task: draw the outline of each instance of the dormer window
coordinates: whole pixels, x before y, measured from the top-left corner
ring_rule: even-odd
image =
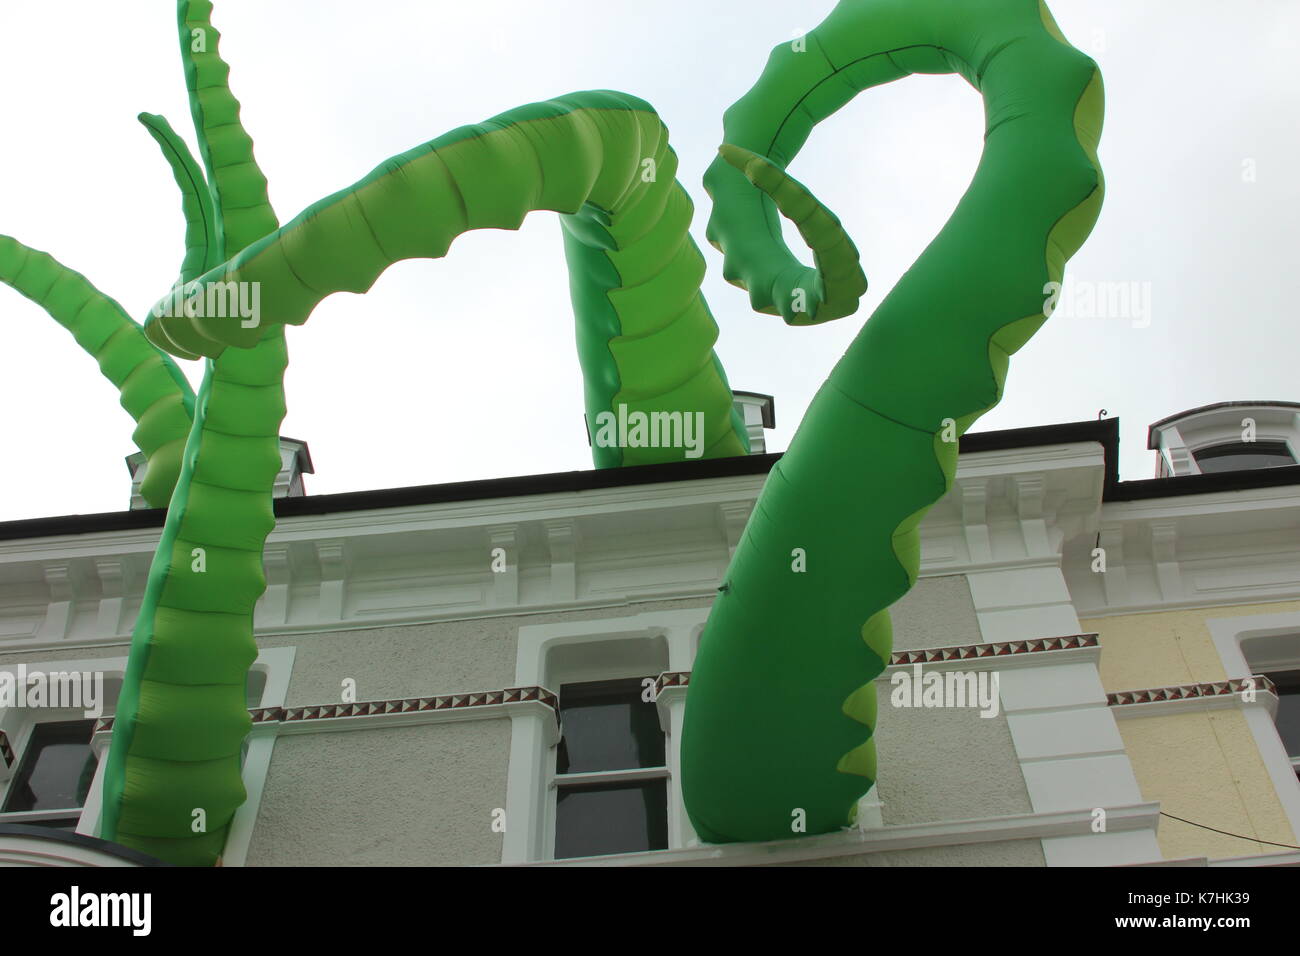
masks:
[[[1156,477],[1163,478],[1262,470],[1296,465],[1300,457],[1300,403],[1279,401],[1235,401],[1203,406],[1171,416],[1153,424],[1148,432],[1148,447],[1157,451]]]

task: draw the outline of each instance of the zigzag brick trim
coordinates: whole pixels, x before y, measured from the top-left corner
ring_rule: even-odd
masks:
[[[391,714],[465,709],[533,701],[543,703],[558,714],[558,698],[553,692],[538,686],[532,686],[494,691],[442,695],[430,697],[393,699],[352,703],[278,707],[250,708],[253,724],[280,723],[341,719]],[[111,730],[114,718],[101,718],[95,725],[95,733]]]
[[[1099,636],[1095,633],[1073,635],[1020,641],[963,645],[895,652],[891,656],[890,665],[909,665],[1027,654],[1053,651],[1099,647]],[[659,675],[655,685],[656,694],[669,687],[689,686],[690,672],[666,672]]]
[[[443,695],[431,697],[393,699],[345,704],[329,704],[288,707],[253,708],[249,710],[254,723],[293,722],[339,719],[390,714],[490,706],[537,700],[558,712],[559,702],[557,695],[543,687],[533,686],[495,691]],[[891,655],[891,666],[1008,656],[1099,646],[1098,636],[1094,633],[1018,641],[964,645],[896,652]],[[662,672],[655,681],[656,694],[669,687],[689,687],[690,672]],[[95,725],[95,733],[111,730],[114,718],[101,718]],[[4,756],[7,741],[0,732],[0,759]]]
[[[1252,691],[1276,694],[1276,686],[1266,675],[1254,675],[1248,678],[1147,689],[1125,691],[1108,694],[1107,701],[1110,706],[1122,706],[1199,698],[1232,696]]]
[[[1091,633],[1020,641],[976,644],[896,652],[891,655],[890,665],[904,665],[1019,655],[1051,651],[1099,647],[1099,638],[1097,634]]]
[[[655,685],[655,690],[656,696],[666,688],[671,687],[687,687],[689,684],[690,674],[689,670],[684,672],[665,672],[660,674],[657,679]]]

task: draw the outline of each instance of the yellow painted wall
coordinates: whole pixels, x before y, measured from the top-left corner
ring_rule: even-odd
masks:
[[[1234,707],[1116,720],[1144,798],[1160,802],[1162,811],[1215,828],[1263,840],[1296,845],[1296,838],[1242,712]],[[1111,616],[1080,621],[1084,631],[1099,633],[1102,650],[1099,670],[1106,692],[1143,689],[1222,680],[1227,676],[1206,623],[1207,619],[1300,611],[1300,601]],[[1162,817],[1158,838],[1165,859],[1203,856],[1215,858],[1286,852],[1283,848],[1222,835]]]

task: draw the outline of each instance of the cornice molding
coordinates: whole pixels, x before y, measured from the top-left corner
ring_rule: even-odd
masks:
[[[257,606],[256,624],[259,634],[305,634],[710,597],[730,560],[767,473],[755,471],[659,482],[329,513],[282,515],[266,546],[267,591]],[[1300,486],[1288,485],[1136,501],[1101,501],[1108,466],[1102,441],[1079,440],[1029,447],[998,448],[961,454],[954,490],[933,508],[922,524],[922,577],[1042,567],[1061,567],[1079,616],[1289,600],[1300,596],[1300,535]],[[120,642],[130,634],[159,529],[130,529],[0,541],[0,647],[16,651]],[[490,574],[489,549],[504,540],[510,557],[507,575]],[[1097,580],[1089,566],[1099,532],[1108,557],[1108,574]]]
[[[261,634],[304,634],[527,613],[620,606],[652,600],[698,599],[713,596],[767,475],[757,473],[480,500],[458,500],[367,511],[282,516],[265,549],[268,587],[256,610],[256,629]],[[1080,526],[1099,500],[1104,467],[1101,446],[1093,441],[968,453],[959,464],[957,491],[934,509],[920,529],[924,540],[922,576],[1058,564],[1060,542],[1068,527]],[[130,632],[150,563],[156,531],[134,529],[0,542],[0,623],[0,647],[25,651],[68,645],[119,642]],[[984,543],[974,548],[962,520],[962,501],[979,500]],[[492,573],[491,548],[507,551],[506,574]]]
[[[1066,546],[1063,567],[1079,616],[1086,617],[1285,601],[1300,598],[1300,486],[1276,486],[1202,495],[1104,504],[1101,510],[1100,541],[1078,538]],[[1093,572],[1093,546],[1099,544],[1107,559],[1105,573]]]

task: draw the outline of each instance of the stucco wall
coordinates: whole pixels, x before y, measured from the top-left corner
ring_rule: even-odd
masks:
[[[510,728],[507,721],[496,720],[373,731],[283,736],[277,742],[249,859],[250,864],[489,862],[500,858],[500,836],[489,831],[491,810],[504,804]],[[576,611],[259,639],[261,646],[297,646],[289,703],[302,704],[338,701],[343,678],[356,678],[359,699],[368,699],[502,688],[514,683],[517,629],[522,625],[608,619],[654,611],[708,606],[707,598]],[[880,787],[884,822],[894,824],[971,818],[1029,811],[1030,805],[1004,716],[981,718],[976,710],[895,710],[888,705],[888,683],[882,683],[879,737],[882,771]],[[978,642],[978,622],[964,576],[924,578],[895,611],[895,640],[899,649]],[[1015,850],[1014,859],[1041,866],[1042,855],[1035,840],[1031,851]],[[886,865],[899,854],[887,854],[866,865]],[[1003,852],[985,847],[991,861]]]
[[[1300,602],[1280,602],[1267,604],[1228,606],[1090,618],[1080,622],[1085,631],[1099,633],[1102,650],[1100,672],[1103,685],[1108,692],[1223,680],[1226,676],[1221,659],[1205,622],[1209,619],[1300,611]]]
[[[621,607],[497,617],[370,629],[258,637],[259,647],[296,646],[295,661],[287,699],[289,705],[339,702],[343,678],[356,679],[357,700],[367,700],[491,690],[514,686],[519,626],[611,618],[653,611],[708,606],[710,599],[692,599],[638,603]]]
[[[508,757],[511,724],[507,718],[339,732],[283,735],[277,739],[247,860],[249,866],[454,865],[496,862],[500,860],[502,835],[492,831],[493,809],[505,807],[505,767]]]
[[[963,574],[922,578],[890,611],[893,628],[893,646],[896,651],[983,643],[977,614],[967,579]]]
[[[891,707],[889,682],[877,681],[879,709],[877,740],[880,771],[879,791],[884,824],[901,824],[962,819],[1030,812],[1031,804],[1004,714],[984,719],[976,709],[912,709]],[[891,610],[896,651],[982,642],[977,615],[966,578],[961,575],[924,578]],[[1038,866],[1043,858],[1038,848]]]
[[[491,831],[491,812],[505,803],[511,721],[499,718],[399,727],[281,735],[276,741],[248,857],[248,865],[400,865],[488,863],[500,860],[501,835]],[[520,625],[575,622],[710,605],[710,599],[694,598],[582,610],[368,629],[258,637],[259,647],[295,646],[296,654],[286,703],[298,705],[339,702],[345,677],[355,679],[358,700],[500,689],[514,684],[517,635]],[[880,784],[884,822],[894,824],[973,818],[1029,811],[1029,801],[1004,717],[981,718],[976,710],[893,709],[889,705],[889,683],[881,682],[878,740],[883,771]],[[979,642],[979,626],[964,576],[923,578],[893,612],[896,649]],[[827,865],[926,865],[931,862],[1042,865],[1038,841],[870,855],[870,859],[829,860]],[[106,648],[2,654],[3,662],[123,656],[125,646]]]
[[[1296,839],[1247,723],[1240,711],[1224,709],[1118,721],[1119,729],[1145,799],[1160,802],[1162,811],[1209,827],[1279,843],[1296,845]],[[1203,856],[1217,858],[1284,852],[1282,848],[1227,836],[1164,817],[1157,832],[1161,851],[1167,859]]]
[[[388,728],[282,735],[276,741],[247,861],[248,865],[460,865],[499,862],[503,837],[491,829],[493,810],[505,807],[511,721],[498,718]],[[514,686],[518,628],[523,625],[581,621],[708,605],[708,600],[690,599],[606,608],[380,628],[258,638],[259,647],[296,646],[295,661],[287,697],[289,705],[339,702],[344,678],[355,679],[358,700],[491,690]]]
[[[983,719],[975,709],[895,709],[888,705],[889,686],[877,684],[880,702],[877,740],[880,777],[878,785],[885,825],[957,820],[1030,812],[1031,804],[1004,715]]]
[[[1117,724],[1145,800],[1159,801],[1164,812],[1207,826],[1258,839],[1294,845],[1298,841],[1244,715],[1237,709],[1214,709],[1118,720]],[[1099,617],[1080,621],[1085,630],[1098,632],[1102,648],[1100,672],[1105,689],[1110,692],[1225,680],[1227,676],[1206,620],[1300,611],[1300,601]],[[1169,859],[1202,856],[1217,858],[1283,852],[1282,848],[1222,835],[1164,817],[1157,833],[1161,851]]]

